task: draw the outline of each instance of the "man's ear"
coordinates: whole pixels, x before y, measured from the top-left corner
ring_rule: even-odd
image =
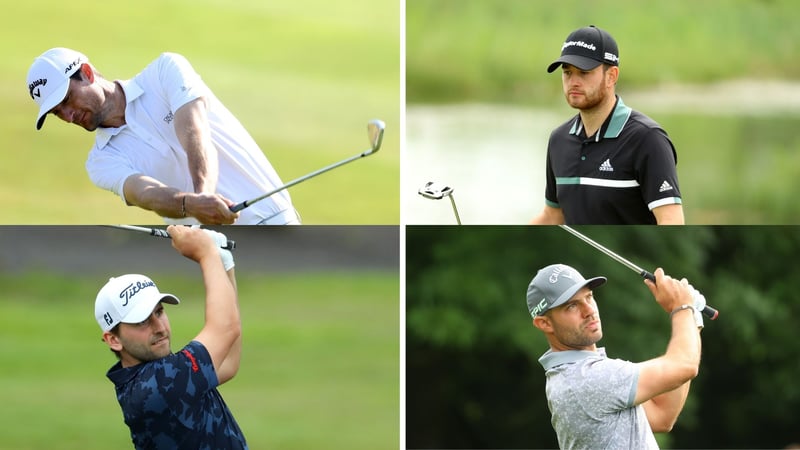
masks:
[[[619,75],[619,70],[618,66],[611,66],[608,70],[607,72],[608,80],[610,86],[616,85]]]
[[[546,333],[552,333],[553,329],[552,324],[549,317],[536,315],[532,320],[533,326],[537,328]]]
[[[121,351],[123,347],[120,340],[118,336],[114,334],[109,331],[103,332],[102,340],[107,343],[110,348],[115,351]]]
[[[88,80],[90,84],[94,82],[95,76],[94,71],[90,64],[86,63],[85,63],[81,66],[80,70],[84,79]]]

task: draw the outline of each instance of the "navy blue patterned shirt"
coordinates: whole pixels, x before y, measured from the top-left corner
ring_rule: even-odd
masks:
[[[122,409],[125,422],[130,429],[133,443],[137,449],[190,449],[194,450],[237,449],[247,449],[246,441],[238,425],[217,389],[218,379],[210,356],[203,344],[197,341],[193,341],[180,351],[160,359],[125,368],[118,362],[108,371],[107,376],[114,384],[118,401]]]

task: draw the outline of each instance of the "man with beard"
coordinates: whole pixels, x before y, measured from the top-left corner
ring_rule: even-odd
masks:
[[[179,304],[178,298],[170,294],[161,293],[151,279],[143,275],[131,274],[111,278],[98,294],[95,303],[95,317],[103,332],[103,340],[119,359],[106,375],[115,385],[116,395],[135,447],[139,449],[246,449],[247,445],[241,430],[217,389],[238,373],[241,350],[241,326],[232,256],[229,250],[219,248],[227,242],[226,236],[213,231],[171,225],[168,230],[176,250],[184,256],[198,263],[202,272],[206,291],[204,327],[192,341],[175,354],[170,349],[171,328],[163,303]]]
[[[669,432],[686,402],[691,380],[698,374],[701,349],[700,331],[704,320],[699,310],[702,296],[684,279],[679,281],[668,276],[660,268],[655,271],[656,283],[644,280],[659,305],[670,314],[672,333],[665,355],[640,363],[608,358],[604,348],[595,345],[603,336],[598,307],[592,291],[606,282],[606,277],[585,278],[573,268],[560,263],[540,269],[529,285],[527,293],[527,305],[535,326],[544,333],[550,348],[539,360],[546,372],[546,394],[554,428],[561,448],[651,449],[658,447],[652,432]]]
[[[235,116],[220,102],[186,58],[176,53],[163,53],[133,78],[126,80],[108,80],[81,53],[68,48],[52,48],[36,58],[29,69],[27,81],[30,96],[38,106],[36,129],[41,129],[48,114],[97,134],[85,166],[89,177],[96,186],[117,194],[126,205],[133,205],[159,214],[167,223],[198,224],[280,225],[300,223],[288,193],[284,190],[238,213],[229,210],[238,201],[254,198],[284,184],[257,144]]]
[[[609,33],[594,26],[589,26],[572,32],[562,46],[561,57],[547,67],[549,74],[561,66],[563,91],[568,105],[580,111],[577,115],[554,130],[549,139],[547,155],[545,205],[541,213],[532,219],[531,224],[684,224],[684,219],[676,169],[677,155],[668,135],[655,121],[625,105],[620,97],[614,93],[619,74],[619,51],[616,43]]]

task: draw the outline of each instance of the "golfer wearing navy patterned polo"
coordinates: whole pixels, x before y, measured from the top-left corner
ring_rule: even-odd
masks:
[[[95,305],[95,317],[103,332],[103,339],[120,360],[108,371],[107,376],[115,385],[116,395],[135,447],[139,449],[247,449],[246,439],[216,387],[231,379],[238,372],[241,347],[241,330],[232,257],[229,251],[218,247],[228,241],[224,235],[208,230],[171,225],[168,230],[175,248],[186,257],[200,263],[206,287],[206,323],[198,335],[180,351],[172,353],[170,347],[171,329],[163,303],[178,304],[179,300],[173,295],[161,293],[151,279],[142,275],[131,274],[113,278],[98,293]]]

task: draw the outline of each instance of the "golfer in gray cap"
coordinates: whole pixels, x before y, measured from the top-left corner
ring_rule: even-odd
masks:
[[[700,334],[703,324],[701,315],[694,306],[700,296],[685,279],[679,281],[668,276],[660,268],[655,271],[656,283],[645,280],[657,303],[670,315],[672,334],[665,355],[640,363],[608,358],[605,349],[596,345],[603,335],[599,311],[593,291],[607,282],[605,277],[584,278],[578,271],[568,265],[554,264],[539,270],[527,289],[527,305],[535,327],[544,333],[550,348],[539,360],[545,370],[548,405],[560,448],[649,449],[658,447],[653,433],[670,431],[685,403],[691,380],[698,374],[701,348]]]

